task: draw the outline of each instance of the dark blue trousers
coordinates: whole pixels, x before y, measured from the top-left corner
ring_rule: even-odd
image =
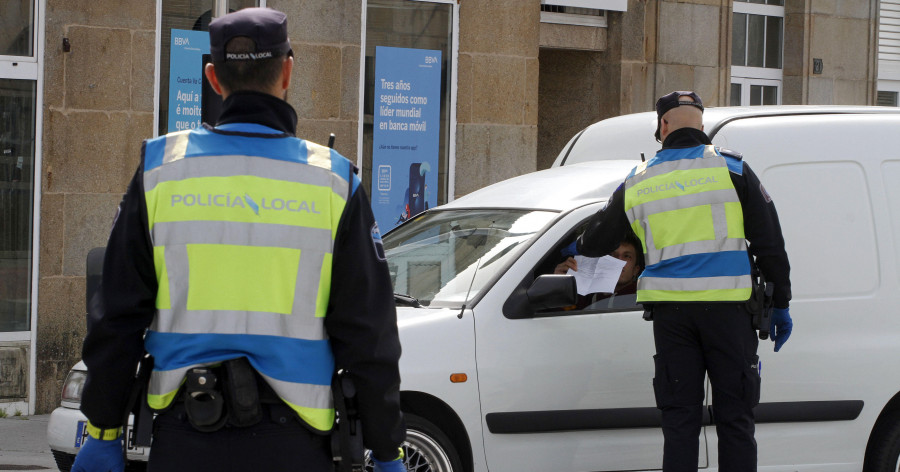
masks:
[[[334,470],[330,446],[330,436],[324,436],[313,433],[300,423],[286,405],[263,405],[263,420],[254,426],[241,428],[226,426],[217,431],[209,433],[197,431],[189,423],[182,404],[176,404],[172,409],[157,416],[154,422],[153,438],[148,467],[148,472],[230,472],[259,471],[274,472],[291,471],[330,472]]]
[[[757,450],[753,409],[759,403],[760,381],[757,352],[758,338],[750,316],[743,303],[667,303],[653,305],[653,328],[656,348],[654,388],[658,408],[662,411],[664,442],[663,472],[697,472],[699,441],[704,403],[704,375],[708,374],[712,389],[712,416],[718,436],[719,470],[723,472],[757,471]]]

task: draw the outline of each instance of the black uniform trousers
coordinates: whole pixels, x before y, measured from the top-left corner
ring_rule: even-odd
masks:
[[[662,411],[664,442],[663,472],[697,471],[704,395],[704,374],[708,373],[712,389],[712,416],[718,436],[718,464],[720,472],[757,471],[757,446],[754,437],[755,427],[753,409],[759,402],[760,382],[757,351],[758,337],[753,329],[751,316],[743,303],[658,303],[653,305],[653,327],[656,350],[654,388],[658,408]]]
[[[329,472],[334,470],[331,454],[330,437],[313,433],[302,425],[287,405],[275,405],[263,404],[263,420],[254,426],[240,428],[227,425],[215,432],[200,432],[193,428],[189,422],[182,403],[177,403],[169,410],[157,416],[154,422],[153,438],[147,472],[240,472],[251,471],[284,472],[290,471]]]

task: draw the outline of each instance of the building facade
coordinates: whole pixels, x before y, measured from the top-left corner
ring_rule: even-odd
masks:
[[[58,404],[65,375],[78,358],[85,329],[85,257],[90,249],[104,245],[117,205],[138,163],[141,140],[195,125],[216,107],[212,96],[202,93],[202,41],[210,19],[245,6],[267,6],[287,12],[296,65],[288,100],[299,112],[298,136],[324,144],[335,134],[335,148],[357,164],[381,225],[389,227],[425,208],[443,203],[488,184],[549,166],[563,145],[579,130],[599,119],[652,109],[656,96],[675,89],[695,89],[709,106],[776,104],[875,104],[899,77],[890,69],[891,23],[878,23],[893,2],[817,0],[166,0],[123,3],[106,0],[10,0],[0,9],[0,406],[8,414],[47,413]]]

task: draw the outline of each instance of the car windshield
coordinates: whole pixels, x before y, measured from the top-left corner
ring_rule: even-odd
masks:
[[[425,213],[384,236],[384,245],[395,292],[417,298],[422,305],[436,307],[459,307],[476,297],[495,276],[517,257],[528,242],[558,214],[551,211],[486,209],[482,210],[450,210]]]

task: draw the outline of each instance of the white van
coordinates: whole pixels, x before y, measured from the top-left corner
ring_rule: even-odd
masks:
[[[408,424],[407,460],[416,472],[597,471],[649,471],[661,468],[663,439],[652,387],[654,349],[651,324],[642,319],[642,307],[633,304],[565,310],[574,294],[572,277],[546,277],[564,257],[561,253],[645,153],[649,159],[659,146],[653,141],[654,113],[614,118],[589,127],[566,145],[554,168],[503,181],[417,216],[383,237],[388,261],[398,296],[399,327],[403,348],[401,397]],[[770,341],[760,341],[762,400],[756,411],[760,471],[898,471],[900,467],[900,188],[900,109],[784,107],[706,110],[706,128],[716,144],[742,152],[777,203],[792,266],[794,332],[777,355]],[[71,394],[50,420],[50,447],[68,459],[80,441],[76,398]],[[706,414],[700,441],[700,467],[717,471],[716,427]]]

